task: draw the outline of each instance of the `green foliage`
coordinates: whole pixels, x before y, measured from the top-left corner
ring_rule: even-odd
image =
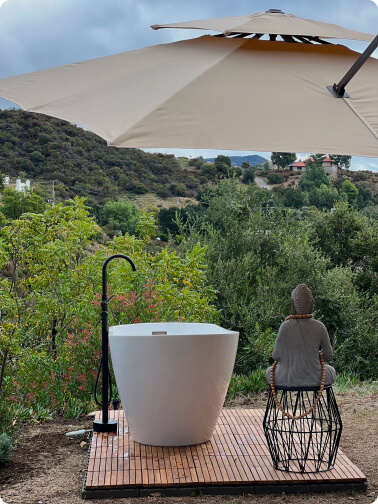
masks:
[[[296,153],[292,153],[272,152],[271,156],[271,160],[273,164],[277,165],[280,168],[284,169],[290,164],[296,161]]]
[[[356,204],[359,193],[359,192],[356,186],[349,180],[345,180],[342,184],[340,189],[339,192],[342,197],[343,195],[350,205],[355,205],[355,202]]]
[[[359,209],[363,209],[373,204],[374,200],[373,191],[371,186],[365,183],[360,183],[355,186],[358,190],[358,192],[357,205]]]
[[[218,172],[222,173],[226,175],[227,175],[229,170],[231,167],[231,159],[227,156],[223,155],[219,155],[215,158],[214,165]]]
[[[313,161],[309,160],[306,165],[306,172],[302,176],[299,182],[299,188],[304,191],[309,192],[315,188],[319,188],[323,185],[328,187],[331,185],[330,180],[321,165],[321,161]]]
[[[265,390],[267,386],[265,375],[265,369],[259,369],[254,371],[248,375],[238,375],[234,374],[232,375],[228,391],[227,398],[231,400],[240,395],[256,394],[261,392]]]
[[[135,233],[136,225],[138,218],[140,212],[134,204],[123,200],[121,200],[114,202],[108,202],[103,206],[101,224],[105,225],[109,224],[116,230],[120,230],[122,234],[128,233],[133,234]]]
[[[245,184],[254,183],[256,174],[255,173],[255,168],[250,166],[248,168],[247,166],[242,176],[242,182]]]
[[[167,243],[169,239],[167,235],[163,233],[159,233],[157,236],[157,238],[159,238],[163,243]]]
[[[43,198],[32,192],[18,192],[12,189],[8,188],[3,190],[2,206],[0,207],[3,214],[9,219],[18,219],[22,214],[30,212],[33,213],[42,213],[46,206]]]
[[[144,211],[141,211],[135,226],[137,235],[148,243],[150,242],[150,239],[155,237],[156,233],[155,214],[152,212],[148,213]]]
[[[289,188],[287,188],[284,193],[283,198],[283,202],[284,206],[292,208],[296,208],[298,209],[305,205],[306,201],[306,196],[304,192],[299,189]]]
[[[160,210],[158,218],[160,227],[165,234],[176,234],[179,230],[176,220],[176,217],[180,214],[180,210],[176,207],[171,207],[168,209],[164,209],[164,208]]]
[[[221,312],[221,324],[240,332],[240,340],[235,371],[239,373],[248,374],[254,369],[268,365],[278,329],[285,316],[291,312],[290,295],[293,288],[300,283],[305,283],[312,289],[315,300],[315,316],[324,321],[329,330],[334,349],[334,364],[337,370],[350,369],[365,379],[376,375],[377,369],[374,347],[378,344],[376,277],[378,238],[377,225],[350,208],[346,202],[337,203],[334,212],[305,211],[301,212],[282,209],[276,201],[267,205],[263,199],[273,195],[257,188],[241,186],[227,179],[216,188],[202,195],[207,205],[203,218],[197,225],[197,236],[207,245],[208,269],[208,281],[218,291],[216,305]],[[365,294],[367,288],[369,296]]]
[[[265,176],[268,175],[269,171],[269,164],[267,160],[266,163],[265,161],[261,170],[261,175]]]
[[[347,170],[350,168],[351,162],[351,156],[343,155],[337,155],[331,154],[330,157],[332,159],[342,168]]]
[[[11,458],[11,454],[13,450],[13,447],[12,442],[10,438],[6,433],[2,433],[1,435],[0,433],[0,466],[2,466],[6,465],[10,462]]]
[[[7,221],[7,220],[4,214],[0,211],[0,228],[6,225]]]
[[[100,355],[100,329],[97,325],[100,309],[101,267],[110,254],[126,254],[134,260],[138,271],[133,274],[127,261],[112,262],[108,269],[109,292],[113,297],[109,307],[109,319],[111,324],[177,320],[217,322],[218,316],[213,303],[215,295],[214,289],[206,284],[206,269],[205,248],[195,244],[187,253],[179,254],[166,248],[153,255],[148,252],[147,241],[155,232],[153,213],[143,213],[137,227],[145,241],[127,235],[116,238],[105,246],[91,244],[91,239],[97,235],[98,227],[89,216],[83,200],[76,199],[65,206],[61,204],[49,208],[42,214],[26,214],[0,231],[0,269],[6,265],[7,276],[1,277],[0,302],[8,316],[1,318],[0,347],[2,361],[5,354],[4,379],[0,392],[8,395],[22,418],[31,417],[41,422],[53,412],[61,412],[67,417],[75,417],[93,407],[92,396]]]
[[[269,184],[279,184],[283,183],[285,179],[283,174],[277,173],[271,173],[267,176],[267,180]]]
[[[324,209],[330,209],[334,207],[335,203],[339,198],[339,195],[337,189],[328,186],[323,184],[319,187],[314,186],[311,190],[308,195],[308,200],[309,204],[315,206],[319,209],[323,210]]]
[[[101,222],[101,209],[105,198],[117,199],[127,192],[141,195],[151,191],[167,198],[173,194],[180,196],[194,196],[201,181],[199,170],[191,170],[189,178],[187,169],[173,155],[151,154],[135,149],[109,149],[104,141],[92,133],[67,122],[41,115],[32,115],[20,110],[2,110],[0,114],[0,173],[15,177],[21,175],[20,170],[35,183],[41,183],[46,198],[51,198],[51,181],[55,180],[55,191],[56,201],[61,201],[78,196],[87,198],[87,204],[92,208],[92,212]],[[172,183],[173,192],[168,188]]]

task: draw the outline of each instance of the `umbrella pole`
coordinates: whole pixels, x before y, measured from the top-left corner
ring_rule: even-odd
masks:
[[[101,305],[102,311],[101,315],[102,327],[102,406],[102,418],[93,422],[93,430],[96,432],[117,432],[117,422],[114,420],[109,420],[108,415],[109,399],[108,395],[109,379],[109,371],[108,338],[109,334],[108,325],[108,312],[107,308],[108,304],[107,287],[107,273],[106,269],[109,262],[116,258],[123,258],[129,262],[133,271],[137,271],[133,262],[128,256],[120,254],[115,254],[107,259],[104,264],[102,270],[102,300]]]
[[[326,86],[334,96],[338,98],[342,97],[347,98],[350,96],[345,91],[345,87],[359,70],[378,46],[378,34],[353,65],[339,82],[337,85],[336,83],[332,86]]]

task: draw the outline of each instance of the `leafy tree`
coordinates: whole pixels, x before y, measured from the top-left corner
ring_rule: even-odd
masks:
[[[103,246],[90,247],[90,241],[98,231],[98,227],[89,216],[83,200],[76,199],[65,206],[61,204],[48,208],[43,215],[27,214],[0,231],[0,272],[6,264],[7,276],[0,277],[0,304],[7,317],[0,318],[0,378],[4,377],[0,393],[7,392],[19,409],[26,408],[27,413],[39,418],[51,411],[64,411],[66,415],[79,414],[83,410],[94,407],[90,403],[100,355],[100,330],[96,326],[100,310],[101,269],[105,259],[112,254],[126,254],[135,261],[137,272],[133,274],[125,261],[112,262],[108,270],[109,290],[114,296],[109,308],[110,324],[177,320],[218,322],[217,310],[212,305],[214,290],[206,284],[206,271],[205,249],[198,244],[182,255],[165,248],[153,256],[148,250],[146,242],[129,235],[117,238]],[[146,215],[143,227],[151,236],[154,232],[150,216]]]
[[[265,161],[261,170],[261,174],[264,176],[268,175],[269,171],[269,165],[268,161]]]
[[[359,192],[356,186],[348,179],[343,182],[339,191],[340,195],[345,197],[349,204],[354,206],[356,202],[358,198]]]
[[[228,174],[229,169],[231,169],[231,160],[228,156],[222,155],[218,155],[215,159],[214,164],[218,172],[222,173],[226,175]]]
[[[357,205],[359,209],[362,209],[373,204],[374,200],[372,188],[364,183],[365,182],[363,182],[356,185],[358,192]]]
[[[159,213],[158,220],[163,233],[166,234],[170,233],[174,234],[178,233],[179,229],[177,223],[177,217],[181,215],[180,209],[176,207],[171,207],[167,209],[162,208]]]
[[[33,151],[30,155],[30,161],[34,163],[39,163],[43,162],[45,158],[44,158],[43,154],[39,151]]]
[[[319,188],[317,187],[312,188],[308,195],[309,204],[315,206],[320,209],[331,209],[339,198],[339,195],[337,189],[328,186],[323,183]]]
[[[3,193],[1,212],[9,219],[18,219],[23,214],[28,212],[37,213],[42,213],[46,206],[44,199],[33,192],[18,192],[10,188],[6,188]]]
[[[188,166],[193,166],[199,169],[201,169],[204,163],[204,158],[201,156],[197,156],[199,157],[189,159],[188,163],[190,165]]]
[[[142,210],[139,214],[138,219],[136,223],[136,231],[138,236],[148,243],[150,242],[150,240],[156,236],[156,231],[155,214],[152,212],[148,213]]]
[[[111,224],[115,230],[120,230],[123,234],[127,233],[131,234],[135,234],[136,225],[138,218],[140,212],[134,204],[123,200],[120,200],[116,202],[108,202],[103,206],[101,223],[104,225]]]
[[[322,185],[329,186],[331,185],[330,179],[324,171],[319,161],[313,161],[309,160],[306,165],[306,171],[302,176],[299,182],[299,188],[306,192],[310,192],[314,188],[320,188]]]
[[[343,155],[337,155],[331,154],[330,157],[332,159],[341,167],[347,170],[350,168],[351,162],[351,156]]]
[[[284,169],[290,164],[294,162],[295,162],[296,158],[297,158],[295,153],[272,152],[271,156],[271,160],[273,164],[277,165],[280,168]]]
[[[246,168],[242,176],[242,182],[245,183],[243,184],[254,183],[256,175],[255,172],[255,168],[249,165],[250,166]]]
[[[368,224],[368,219],[358,212],[351,209],[346,201],[340,201],[335,204],[335,210],[331,213],[317,213],[313,215],[311,236],[314,244],[316,244],[325,256],[330,258],[334,266],[347,266],[353,257],[354,241],[356,237]]]
[[[298,209],[305,205],[306,200],[306,196],[304,192],[299,189],[289,188],[287,188],[284,193],[283,202],[284,206]]]
[[[204,163],[201,169],[201,175],[205,177],[210,180],[215,178],[217,174],[217,169],[213,163]]]

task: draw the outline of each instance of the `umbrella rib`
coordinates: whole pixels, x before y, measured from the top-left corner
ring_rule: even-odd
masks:
[[[352,111],[361,121],[372,134],[377,141],[378,139],[378,134],[375,130],[363,116],[363,115],[358,112],[350,102],[350,99],[347,99],[343,97],[343,101],[347,104]]]

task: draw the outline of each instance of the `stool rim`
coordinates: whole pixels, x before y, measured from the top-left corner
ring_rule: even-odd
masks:
[[[315,386],[293,387],[281,386],[275,385],[275,389],[277,390],[290,391],[316,391],[320,390],[320,385]],[[324,390],[332,388],[333,383],[328,385],[324,385]],[[270,385],[269,386],[271,389]]]

